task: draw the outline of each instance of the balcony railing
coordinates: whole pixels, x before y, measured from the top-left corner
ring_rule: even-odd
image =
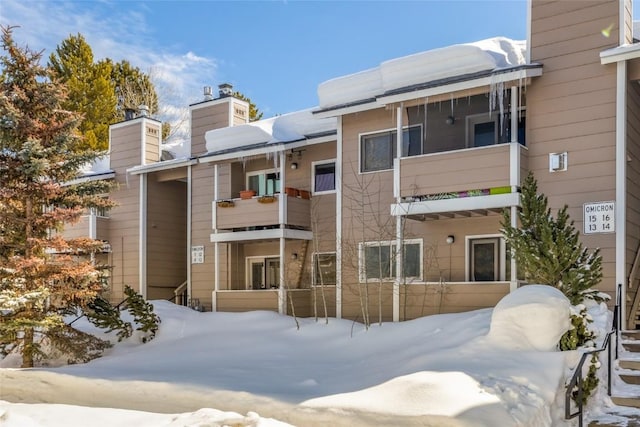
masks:
[[[271,202],[266,203],[259,197],[254,197],[250,199],[241,199],[221,200],[213,203],[214,217],[214,228],[220,230],[249,230],[257,228],[283,225],[303,229],[311,229],[311,200],[288,196],[281,203],[279,194],[276,194]]]
[[[69,239],[87,237],[99,240],[107,241],[108,239],[109,218],[97,216],[94,214],[90,214],[81,216],[78,222],[74,224],[65,224],[62,234],[64,238]]]
[[[527,148],[517,143],[505,143],[494,145],[402,158],[400,170],[400,192],[402,197],[413,197],[446,195],[448,193],[456,193],[473,190],[489,189],[512,186],[514,176],[525,177],[528,169]]]

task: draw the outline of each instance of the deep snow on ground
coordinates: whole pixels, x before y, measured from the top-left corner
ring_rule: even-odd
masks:
[[[276,426],[351,425],[516,426],[564,426],[564,381],[579,358],[578,352],[557,352],[552,344],[566,329],[570,307],[565,297],[553,287],[530,285],[507,296],[496,308],[457,314],[436,315],[400,323],[373,324],[368,330],[363,325],[340,319],[299,319],[299,330],[293,318],[266,312],[232,313],[201,313],[163,301],[153,302],[163,322],[155,340],[143,345],[132,339],[117,344],[106,355],[87,364],[26,370],[8,368],[16,359],[0,360],[0,419],[0,425],[8,427],[42,426],[46,427],[85,426],[90,419],[92,426],[202,426],[235,425]],[[603,304],[591,306],[595,327],[604,331],[610,315]],[[81,328],[102,335],[85,321]]]

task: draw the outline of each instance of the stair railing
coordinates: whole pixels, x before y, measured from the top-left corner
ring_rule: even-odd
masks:
[[[176,287],[177,288],[173,291],[175,296],[171,299],[174,299],[174,303],[178,305],[187,305],[187,298],[186,291],[188,282],[186,279],[183,283]]]
[[[612,393],[612,355],[613,347],[611,344],[611,338],[614,333],[616,337],[615,348],[616,360],[618,357],[618,346],[620,330],[621,308],[621,284],[618,284],[616,291],[616,305],[614,306],[612,328],[606,335],[602,347],[598,349],[589,351],[582,353],[581,358],[565,391],[565,419],[579,418],[578,426],[583,427],[583,408],[584,396],[582,368],[588,357],[608,349],[607,389],[609,397]],[[575,412],[571,413],[571,401],[574,395],[574,389],[576,389],[577,395],[576,400],[577,408]]]

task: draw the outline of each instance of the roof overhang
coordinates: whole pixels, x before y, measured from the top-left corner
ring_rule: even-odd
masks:
[[[66,182],[62,185],[68,186],[69,185],[75,185],[87,182],[94,181],[112,179],[115,177],[115,172],[110,170],[104,172],[91,174],[82,176],[72,180]]]
[[[391,216],[422,217],[436,219],[442,217],[450,218],[456,215],[465,216],[486,212],[500,212],[503,208],[513,206],[520,206],[520,193],[509,193],[502,194],[438,200],[405,202],[391,205]]]
[[[617,62],[640,58],[640,43],[635,44],[629,44],[623,45],[603,51],[600,54],[601,64],[605,65]]]
[[[395,90],[378,95],[373,99],[317,110],[313,114],[319,117],[325,118],[369,110],[386,106],[395,103],[453,93],[479,87],[490,87],[497,84],[513,81],[524,84],[528,78],[542,76],[542,64],[531,64],[522,66],[501,70],[447,78]]]
[[[210,240],[212,243],[229,242],[237,242],[261,240],[273,240],[281,238],[303,240],[313,240],[313,232],[309,231],[283,228],[277,228],[275,229],[259,230],[216,233],[210,234]]]
[[[240,149],[216,153],[211,153],[205,154],[198,158],[199,163],[205,163],[216,162],[262,155],[276,153],[283,151],[307,146],[335,141],[336,139],[336,132],[330,134],[312,138],[289,142],[265,143],[258,147],[246,149],[238,148]]]
[[[177,159],[165,161],[144,165],[135,166],[126,170],[127,173],[134,175],[136,175],[153,172],[173,169],[187,166],[192,165],[197,163],[197,159],[193,159]]]

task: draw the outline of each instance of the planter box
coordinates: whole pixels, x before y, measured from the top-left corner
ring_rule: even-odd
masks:
[[[300,198],[305,199],[310,199],[311,195],[311,194],[309,191],[305,190],[299,190],[298,189]]]
[[[295,188],[289,187],[285,187],[285,193],[290,197],[297,197],[299,193],[299,190]]]
[[[256,191],[252,190],[242,190],[244,191],[240,191],[240,197],[245,200],[247,199],[251,199],[252,197],[256,195]]]

